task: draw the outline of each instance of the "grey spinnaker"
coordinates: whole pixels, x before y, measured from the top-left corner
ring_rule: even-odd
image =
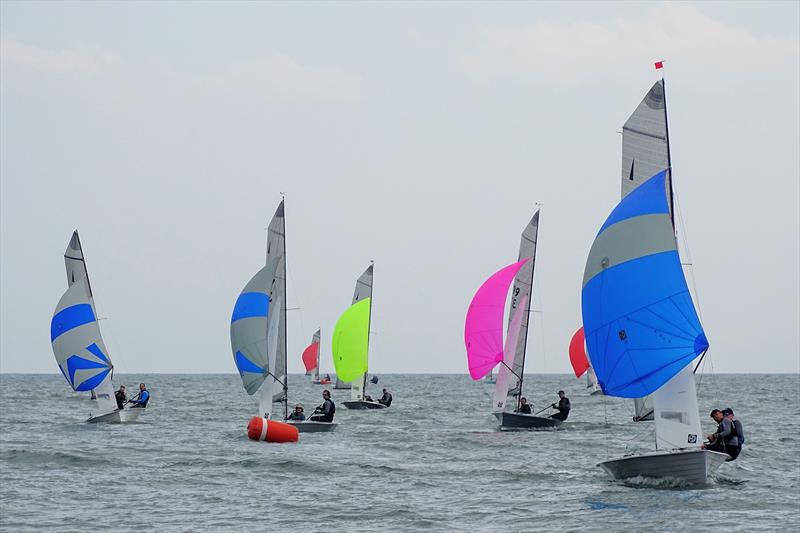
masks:
[[[51,344],[56,361],[63,376],[75,391],[95,391],[100,415],[110,413],[116,409],[111,382],[113,364],[101,334],[78,234],[77,229],[73,234],[65,252],[65,262],[69,286],[57,304],[51,322]]]
[[[538,236],[539,218],[539,211],[537,210],[522,233],[520,243],[518,261],[529,259],[520,269],[515,276],[512,291],[507,327],[510,328],[517,308],[521,302],[525,302],[526,308],[521,316],[520,331],[516,346],[512,368],[512,373],[519,378],[509,383],[508,394],[517,398],[521,395],[521,381],[524,371],[532,295],[533,277]]]

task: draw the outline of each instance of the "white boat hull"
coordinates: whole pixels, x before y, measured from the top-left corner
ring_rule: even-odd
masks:
[[[117,410],[101,415],[90,417],[86,422],[93,423],[109,423],[113,424],[128,423],[136,421],[141,413],[144,409],[140,408],[127,408],[129,409]]]
[[[388,406],[382,404],[378,402],[373,402],[362,400],[350,400],[342,402],[347,409],[364,410],[384,409]]]
[[[615,479],[627,479],[637,477],[675,479],[693,485],[701,485],[707,483],[710,476],[716,473],[721,465],[730,456],[726,454],[697,448],[688,450],[663,451],[624,457],[603,462],[598,465]]]
[[[502,412],[495,412],[494,415],[500,424],[500,429],[504,431],[526,430],[535,429],[558,428],[562,423],[562,421],[555,419],[520,413]]]
[[[322,422],[309,420],[301,421],[295,421],[287,420],[286,423],[297,428],[299,433],[326,432],[330,432],[334,431],[338,424],[334,422]]]

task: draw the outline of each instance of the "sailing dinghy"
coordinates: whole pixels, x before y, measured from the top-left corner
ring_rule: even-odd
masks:
[[[365,393],[367,384],[369,340],[369,332],[371,324],[371,318],[373,283],[373,271],[374,265],[370,264],[363,274],[358,278],[351,306],[341,315],[336,324],[332,338],[332,353],[338,381],[351,382],[351,399],[342,403],[349,409],[383,409],[387,406],[375,401],[368,400]]]
[[[562,422],[556,419],[518,412],[522,391],[534,273],[539,221],[538,209],[522,233],[518,261],[501,269],[484,282],[472,299],[465,322],[465,341],[469,370],[473,380],[480,380],[499,365],[492,402],[493,414],[498,420],[501,430],[516,430],[558,427]],[[512,280],[513,286],[505,344],[503,342],[503,321],[505,302]]]
[[[118,410],[112,386],[113,365],[101,335],[92,291],[78,232],[75,229],[64,255],[68,284],[68,288],[58,303],[51,321],[51,342],[56,361],[62,374],[73,389],[80,392],[92,391],[97,403],[97,412],[89,416],[88,422],[124,423],[135,421],[144,409],[126,407]]]
[[[306,375],[312,375],[312,382],[319,382],[319,356],[320,334],[319,328],[313,335],[311,343],[305,349],[302,354],[301,358],[306,370]]]
[[[254,440],[273,442],[296,442],[301,430],[296,422],[283,422],[288,414],[287,346],[286,325],[286,262],[284,201],[282,199],[268,227],[266,265],[254,275],[241,292],[234,307],[231,322],[231,344],[234,361],[241,377],[244,388],[249,395],[259,394],[259,416],[252,417],[248,425],[248,437]],[[283,416],[274,420],[274,402],[280,402]]]
[[[674,478],[690,484],[704,484],[728,456],[722,453],[701,449],[702,438],[692,362],[706,352],[709,346],[690,294],[682,268],[670,213],[670,169],[661,171],[625,196],[605,221],[595,239],[586,262],[582,293],[582,315],[588,353],[605,395],[629,398],[641,398],[652,394],[655,417],[656,452],[631,455],[603,462],[599,466],[616,479],[636,477]]]

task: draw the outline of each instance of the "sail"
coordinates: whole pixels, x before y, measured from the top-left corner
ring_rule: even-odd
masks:
[[[338,377],[345,381],[353,381],[357,379],[361,379],[368,369],[368,331],[369,327],[371,298],[366,297],[351,305],[339,318],[334,329],[332,337],[332,350],[334,365]]]
[[[102,338],[85,268],[72,272],[81,277],[72,279],[70,285],[57,304],[51,322],[51,344],[56,361],[63,376],[75,391],[88,391],[95,390],[101,415],[116,409],[111,382],[112,362]],[[75,232],[70,243],[77,242],[77,232]],[[68,246],[67,253],[71,252]]]
[[[230,329],[232,353],[244,387],[248,394],[253,395],[261,386],[268,375],[275,370],[269,366],[267,340],[269,315],[275,313],[274,305],[271,305],[269,294],[279,261],[273,259],[253,276],[241,292],[234,306]]]
[[[64,256],[67,278],[69,286],[83,278],[86,278],[90,298],[92,297],[91,288],[88,282],[88,274],[78,232],[75,229],[66,250]]]
[[[682,269],[668,208],[666,188],[667,171],[661,171],[623,199],[606,220],[595,239],[586,262],[582,293],[582,313],[587,349],[599,383],[605,394],[633,398],[645,396],[660,388],[709,346],[691,298]]]
[[[503,356],[503,363],[500,367],[493,397],[493,410],[501,412],[504,411],[508,396],[509,384],[512,375],[509,368],[511,368],[521,332],[523,317],[528,314],[527,301],[527,297],[523,296],[519,301],[519,305],[514,312],[509,325],[507,337],[504,345]]]
[[[576,378],[579,378],[590,369],[585,347],[584,331],[582,326],[574,334],[569,343],[569,356]]]
[[[532,300],[532,289],[539,224],[539,211],[537,210],[523,231],[520,243],[518,261],[529,259],[516,274],[512,291],[508,327],[511,328],[511,322],[520,303],[524,298],[527,303],[528,307],[523,309],[524,313],[521,317],[521,328],[515,348],[515,354],[512,368],[515,376],[523,377],[530,313],[529,305]],[[509,394],[519,394],[521,390],[521,385],[518,378],[509,383]]]
[[[287,297],[286,292],[286,262],[284,201],[281,201],[268,227],[267,234],[267,244],[266,261],[268,265],[271,260],[279,261],[270,293],[271,298],[274,302],[279,299],[284,303],[277,311],[279,315],[278,320],[276,365],[273,371],[274,377],[286,384],[287,365],[286,310]],[[281,390],[276,392],[274,396],[275,401],[285,400],[285,386]]]
[[[621,181],[622,199],[655,174],[671,167],[670,159],[664,79],[655,83],[623,126],[623,135]],[[672,213],[672,197],[667,197],[668,213]],[[666,177],[668,191],[670,178],[669,171]]]
[[[306,347],[302,355],[302,360],[306,370],[306,375],[311,375],[316,369],[316,375],[318,376],[319,345],[319,329],[313,336],[310,346]]]
[[[665,450],[683,448],[700,447],[703,441],[699,416],[694,375],[691,363],[685,367],[665,384],[651,395],[653,401],[656,439],[656,449]]]
[[[529,260],[524,259],[505,267],[496,272],[486,280],[476,292],[468,309],[465,321],[465,344],[467,352],[468,369],[473,380],[479,380],[491,371],[498,363],[502,362],[504,357],[503,334],[503,319],[505,304],[509,288],[516,274]]]

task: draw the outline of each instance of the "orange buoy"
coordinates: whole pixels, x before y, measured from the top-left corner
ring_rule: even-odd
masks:
[[[268,420],[262,417],[253,416],[249,422],[247,428],[249,438],[253,440],[277,443],[294,442],[298,442],[298,430],[295,426],[274,420]]]

